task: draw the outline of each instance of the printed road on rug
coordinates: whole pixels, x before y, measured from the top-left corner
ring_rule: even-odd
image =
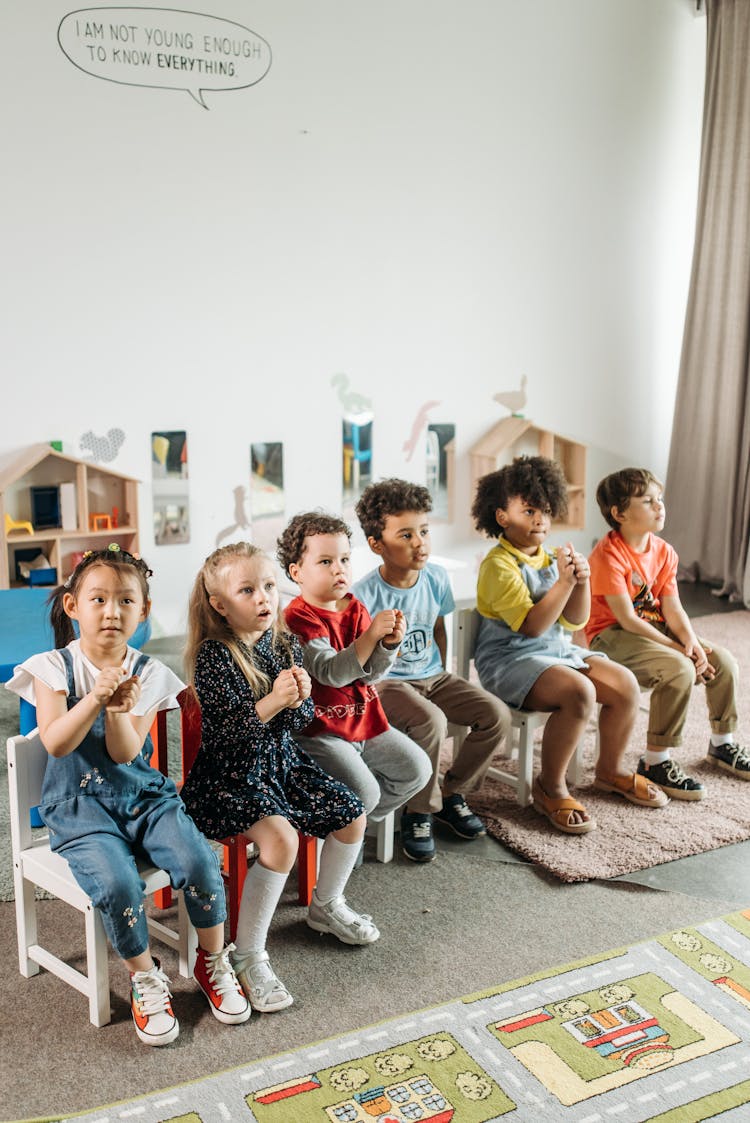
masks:
[[[721,1117],[722,1123],[750,1119],[750,909],[617,951],[545,972],[436,1007],[123,1104],[70,1118],[89,1123],[137,1119],[139,1123],[374,1123],[489,1123],[496,1120],[644,1123],[689,1123]]]

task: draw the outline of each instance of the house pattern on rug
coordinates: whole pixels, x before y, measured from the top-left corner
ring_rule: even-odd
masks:
[[[486,1123],[501,1120],[565,1120],[588,1123],[614,1118],[620,1123],[684,1123],[750,1107],[750,1002],[750,909],[597,957],[263,1061],[249,1069],[239,1069],[172,1090],[167,1112],[163,1092],[137,1100],[139,1123],[209,1123],[218,1117],[257,1123]],[[102,1120],[102,1112],[76,1119]]]

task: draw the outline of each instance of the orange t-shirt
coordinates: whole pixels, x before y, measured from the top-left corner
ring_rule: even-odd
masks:
[[[660,603],[662,597],[677,594],[676,575],[679,557],[673,547],[657,536],[650,533],[646,550],[640,553],[633,550],[618,531],[612,530],[597,543],[589,558],[591,574],[591,613],[585,630],[588,643],[600,632],[618,622],[606,601],[607,596],[627,595],[632,602],[637,615],[653,624],[665,622]]]

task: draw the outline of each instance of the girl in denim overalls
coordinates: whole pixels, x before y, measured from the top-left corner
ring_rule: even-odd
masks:
[[[148,764],[153,750],[149,730],[157,711],[175,708],[183,684],[168,668],[128,646],[128,641],[149,612],[148,578],[151,572],[143,561],[113,545],[105,550],[86,553],[64,585],[51,594],[51,616],[57,650],[32,657],[17,668],[8,687],[36,706],[40,737],[49,755],[39,809],[49,831],[51,847],[66,858],[77,881],[100,910],[112,945],[131,973],[131,1009],[138,1037],[148,1045],[164,1045],[176,1039],[180,1028],[171,1007],[169,980],[149,951],[142,882],[134,862],[137,856],[169,872],[172,886],[183,890],[188,913],[198,932],[199,949],[194,976],[208,997],[212,1012],[221,1022],[245,1022],[252,1012],[233,971],[224,942],[225,898],[217,858],[186,812],[173,782]],[[74,639],[73,620],[77,621],[80,638]]]
[[[477,586],[477,608],[481,617],[474,657],[481,685],[514,707],[550,713],[542,738],[541,767],[532,787],[533,807],[562,833],[587,834],[595,825],[582,804],[569,795],[566,779],[567,767],[598,702],[601,706],[599,725],[601,745],[594,786],[645,807],[662,807],[667,801],[660,789],[623,768],[622,760],[634,724],[640,696],[637,683],[630,671],[572,642],[572,634],[586,625],[590,603],[588,560],[569,543],[551,554],[542,549],[553,519],[561,519],[567,512],[567,488],[561,467],[550,458],[523,456],[479,480],[472,510],[476,528],[499,541],[481,562]]]

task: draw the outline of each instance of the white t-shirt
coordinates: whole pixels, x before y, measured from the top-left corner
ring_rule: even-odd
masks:
[[[67,668],[60,650],[52,650],[31,657],[15,668],[12,678],[6,683],[6,687],[32,705],[36,705],[35,688],[35,679],[39,679],[52,690],[68,694]],[[137,702],[130,712],[136,717],[155,711],[174,709],[179,706],[177,695],[185,688],[185,684],[167,667],[150,656],[140,675],[141,693]],[[76,639],[66,647],[72,657],[76,696],[81,697],[90,692],[100,671],[81,651],[80,640]],[[123,664],[129,674],[143,653],[128,646]]]

